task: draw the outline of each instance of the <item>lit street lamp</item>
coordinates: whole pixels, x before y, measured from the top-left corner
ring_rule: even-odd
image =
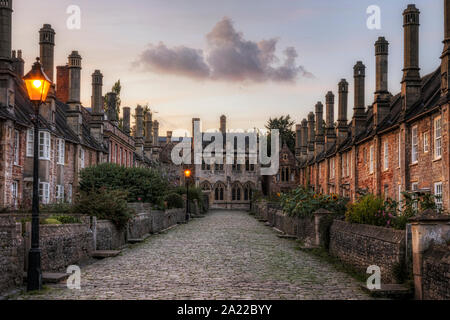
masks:
[[[186,192],[186,220],[188,223],[189,219],[189,185],[188,180],[191,175],[191,170],[188,169],[184,171],[185,176]]]
[[[52,82],[44,72],[38,58],[33,65],[32,69],[28,74],[23,77],[29,98],[33,104],[35,113],[33,120],[34,126],[34,138],[33,181],[32,216],[31,248],[29,252],[29,256],[27,280],[27,291],[41,290],[42,286],[41,253],[39,246],[39,149],[39,108],[42,103],[45,102]]]

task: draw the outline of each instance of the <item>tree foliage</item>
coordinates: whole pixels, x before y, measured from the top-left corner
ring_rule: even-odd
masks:
[[[282,144],[285,143],[291,151],[291,152],[295,153],[295,131],[292,129],[295,123],[291,118],[289,114],[286,116],[282,116],[278,118],[269,119],[266,125],[266,129],[271,130],[277,129],[279,132]],[[269,149],[271,145],[271,136],[269,131],[268,143]]]

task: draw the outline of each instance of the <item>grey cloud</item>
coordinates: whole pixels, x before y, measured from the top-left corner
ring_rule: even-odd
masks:
[[[278,39],[272,39],[255,42],[244,39],[243,34],[236,31],[231,20],[225,17],[215,25],[213,29],[206,35],[207,45],[206,54],[201,50],[189,48],[184,46],[169,48],[163,43],[156,45],[150,45],[148,49],[143,52],[135,64],[153,72],[180,75],[200,79],[210,79],[226,81],[242,81],[263,82],[267,81],[282,82],[294,82],[299,76],[308,78],[315,77],[302,66],[297,64],[298,55],[294,47],[289,47],[284,50],[284,58],[281,62],[276,53]]]

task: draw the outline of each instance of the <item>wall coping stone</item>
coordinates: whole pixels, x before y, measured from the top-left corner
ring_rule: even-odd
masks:
[[[405,231],[401,230],[397,230],[376,226],[361,224],[354,224],[339,220],[334,220],[333,227],[338,227],[340,231],[363,236],[391,243],[398,244],[405,240]]]

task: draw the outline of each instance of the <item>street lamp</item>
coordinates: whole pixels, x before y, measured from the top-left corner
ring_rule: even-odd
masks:
[[[23,77],[29,98],[33,104],[35,114],[33,119],[34,127],[34,148],[33,171],[33,187],[32,210],[32,221],[31,248],[29,252],[29,256],[27,280],[27,291],[41,290],[42,286],[41,255],[41,251],[39,247],[39,149],[39,108],[42,103],[45,102],[52,82],[44,72],[38,57],[33,65],[32,69],[28,74]]]
[[[189,219],[189,185],[188,180],[191,175],[191,170],[188,169],[184,171],[185,176],[186,192],[186,220],[188,223]]]

